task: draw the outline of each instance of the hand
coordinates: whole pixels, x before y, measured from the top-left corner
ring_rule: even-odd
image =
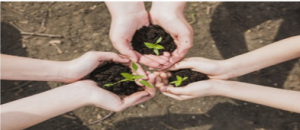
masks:
[[[128,96],[122,96],[122,97],[115,94],[99,87],[98,87],[96,83],[90,80],[84,80],[82,81],[78,81],[78,83],[76,82],[78,85],[83,87],[89,89],[88,94],[87,92],[88,98],[88,104],[92,104],[98,107],[109,110],[118,112],[126,108],[143,102],[155,96],[155,89],[153,88],[143,86],[141,87],[145,87],[145,90],[134,93]],[[153,84],[155,79],[155,75],[153,74],[149,74],[149,78],[148,82],[152,84]]]
[[[163,5],[166,4],[171,4],[166,2],[160,2],[162,3],[155,2],[157,3],[153,3],[150,13],[151,23],[161,26],[164,29],[172,36],[177,47],[171,55],[170,59],[169,60],[169,64],[163,66],[159,69],[165,69],[171,66],[175,63],[182,59],[187,53],[190,47],[191,48],[193,44],[193,32],[192,28],[188,23],[184,17],[183,12],[184,5],[185,3],[180,4],[182,5],[176,5],[174,6],[179,6],[178,8],[171,5]]]
[[[235,67],[232,67],[231,63],[225,60],[212,60],[204,58],[198,57],[189,57],[191,58],[186,58],[179,62],[175,64],[171,67],[166,70],[172,71],[182,69],[190,69],[194,71],[200,72],[206,74],[207,74],[210,79],[227,79],[231,78],[230,72],[234,70],[231,69]]]
[[[105,61],[112,61],[118,63],[125,64],[129,64],[130,60],[115,53],[109,52],[101,52],[92,51],[85,53],[85,54],[78,58],[64,63],[65,64],[63,70],[62,69],[63,76],[64,74],[66,78],[65,82],[73,82],[78,80],[82,78],[90,73],[97,67],[102,63]],[[139,66],[139,70],[138,70],[140,74],[146,75],[144,71]]]
[[[169,58],[164,55],[163,56],[147,55],[143,55],[139,53],[136,51],[134,51],[130,43],[134,34],[136,30],[140,29],[143,26],[148,26],[149,24],[148,14],[146,10],[142,10],[142,11],[132,13],[113,15],[110,32],[110,38],[113,44],[114,48],[118,50],[121,54],[128,56],[132,61],[137,62],[144,64],[153,68],[157,68],[161,66],[161,64],[167,64]]]
[[[172,85],[168,85],[168,83],[166,77],[162,76],[157,76],[156,79],[155,84],[156,82],[155,86],[165,95],[178,100],[184,100],[193,98],[200,97],[215,95],[215,90],[216,87],[220,87],[221,80],[212,79],[204,81],[200,81],[188,84],[188,85],[181,87],[175,87]]]

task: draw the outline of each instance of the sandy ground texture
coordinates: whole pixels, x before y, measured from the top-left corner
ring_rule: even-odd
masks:
[[[177,101],[158,93],[155,98],[117,113],[100,123],[89,124],[106,116],[109,111],[91,106],[83,107],[31,127],[26,130],[300,130],[300,114],[285,111],[250,103],[223,97],[206,97],[183,101]],[[49,60],[70,60],[78,57],[88,51],[110,51],[117,52],[113,47],[109,39],[109,33],[111,17],[104,2],[57,2],[53,3],[41,2],[1,2],[1,53]],[[276,3],[272,2],[260,3],[248,2],[238,3],[214,2],[189,2],[185,9],[185,16],[194,30],[194,47],[190,49],[186,57],[194,56],[215,59],[226,59],[261,47],[282,39],[300,34],[300,3],[293,2],[287,3]],[[300,60],[296,59],[291,61],[260,70],[235,79],[240,81],[286,89],[300,91]],[[48,90],[62,85],[62,83],[50,82],[2,81],[1,96],[1,102],[5,103]],[[63,38],[32,36],[20,34],[20,29],[24,32],[63,35]],[[53,39],[63,42],[56,45],[60,50],[49,44]],[[151,3],[146,3],[147,9],[151,8]]]

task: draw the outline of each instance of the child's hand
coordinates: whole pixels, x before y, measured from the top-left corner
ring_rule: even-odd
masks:
[[[173,98],[179,100],[184,100],[198,97],[202,97],[207,96],[216,95],[216,90],[221,86],[224,81],[215,79],[213,79],[191,83],[185,86],[181,87],[174,87],[173,85],[169,85],[169,84],[167,80],[169,76],[170,78],[170,74],[168,71],[167,73],[163,72],[155,72],[156,76],[155,86],[165,95]]]
[[[125,64],[129,64],[130,60],[129,59],[115,53],[109,52],[100,52],[92,51],[86,53],[80,57],[76,59],[69,61],[68,61],[64,63],[65,64],[63,70],[62,69],[63,76],[64,74],[66,78],[65,82],[73,82],[78,80],[89,74],[91,72],[102,63],[106,61],[112,61],[118,63]],[[146,75],[144,71],[142,69],[138,69],[139,73],[143,75]]]
[[[152,24],[161,26],[167,32],[172,36],[177,47],[171,55],[170,59],[169,60],[169,64],[165,65],[158,69],[164,69],[168,68],[180,60],[186,55],[188,51],[193,45],[193,30],[191,26],[189,24],[184,17],[183,12],[183,10],[185,3],[181,2],[175,3],[169,2],[171,3],[163,2],[153,2],[152,5],[150,12],[149,12]],[[176,7],[179,3],[180,8]],[[173,7],[171,6],[175,4],[175,7]]]
[[[182,69],[190,69],[194,71],[200,72],[208,75],[209,78],[214,79],[226,79],[230,78],[228,71],[230,71],[230,67],[229,63],[224,60],[222,61],[206,59],[207,58],[194,57],[190,57],[192,58],[186,58],[179,62],[175,64],[167,70],[172,71]]]
[[[89,105],[90,104],[91,104],[101,108],[113,111],[120,111],[126,108],[143,102],[155,96],[155,89],[153,88],[147,87],[146,86],[144,91],[140,91],[135,93],[128,96],[119,96],[113,93],[99,87],[98,87],[96,83],[90,80],[82,80],[84,81],[80,81],[76,82],[77,85],[82,86],[81,88],[89,89],[88,90],[86,94],[88,98],[87,100]],[[155,75],[153,74],[149,74],[149,78],[148,82],[152,84],[153,84],[155,79]]]

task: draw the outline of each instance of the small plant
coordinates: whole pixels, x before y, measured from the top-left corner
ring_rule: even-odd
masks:
[[[129,81],[135,81],[136,79],[140,79],[144,77],[143,75],[135,75],[128,73],[124,73],[126,72],[120,74],[125,78],[115,83],[108,83],[103,86],[108,87],[110,87],[114,85],[118,84],[122,82]],[[154,88],[150,83],[144,80],[140,80],[139,82],[144,85],[148,87]],[[133,61],[131,65],[132,66],[134,73],[138,68],[138,67]]]
[[[175,84],[176,87],[180,86],[182,82],[188,79],[188,77],[185,77],[183,78],[177,75],[176,74],[176,79],[178,80],[170,82],[170,84]]]
[[[164,46],[157,44],[161,42],[162,38],[163,37],[159,37],[156,41],[155,43],[144,42],[145,46],[150,49],[154,49],[153,50],[156,55],[159,55],[159,51],[157,50],[164,49],[164,47],[162,47]]]

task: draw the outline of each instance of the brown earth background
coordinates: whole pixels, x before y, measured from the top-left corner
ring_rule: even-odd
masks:
[[[300,114],[294,113],[246,102],[223,97],[212,96],[184,101],[177,101],[158,93],[155,98],[117,113],[103,122],[91,125],[86,125],[107,115],[109,111],[91,106],[83,107],[31,127],[26,130],[144,130],[300,130]],[[109,33],[111,17],[104,2],[1,2],[1,53],[48,60],[58,60],[62,61],[74,59],[89,51],[110,51],[117,52],[113,47],[109,39]],[[242,2],[238,3],[226,2],[188,2],[184,11],[185,17],[190,23],[194,30],[194,46],[190,50],[186,57],[194,56],[220,60],[228,58],[251,51],[279,40],[300,34],[300,2],[294,2],[285,3],[279,2]],[[235,79],[240,81],[286,89],[300,91],[300,60],[296,59],[287,62],[254,72]],[[53,82],[1,81],[1,104],[38,93],[63,85],[62,83]],[[44,33],[61,35],[65,38],[55,38],[21,35],[14,25],[26,32]],[[63,53],[59,54],[54,46],[50,46],[49,41],[59,40],[63,43],[57,45]],[[147,10],[151,8],[151,2],[146,2]],[[42,22],[45,28],[41,28]]]

